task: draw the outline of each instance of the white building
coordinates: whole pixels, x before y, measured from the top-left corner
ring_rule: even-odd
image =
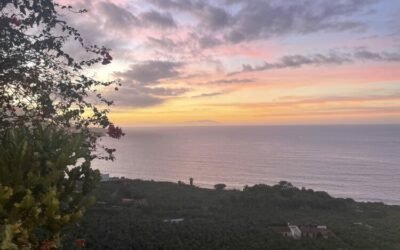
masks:
[[[288,226],[290,230],[290,237],[292,237],[294,239],[301,239],[302,233],[300,229],[297,225],[293,225],[289,223],[288,222]]]
[[[101,174],[101,181],[104,182],[111,180],[110,179],[110,175],[108,174]]]
[[[162,221],[165,223],[179,223],[184,221],[184,218],[177,218],[175,219],[166,219]]]

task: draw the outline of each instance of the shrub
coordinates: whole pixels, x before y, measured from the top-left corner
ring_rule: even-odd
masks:
[[[1,132],[0,141],[0,249],[33,249],[45,244],[52,247],[57,247],[60,239],[60,230],[68,224],[74,223],[81,217],[87,206],[93,202],[92,192],[100,178],[97,170],[93,170],[90,165],[91,155],[86,138],[80,133],[70,133],[54,127],[45,126],[33,129],[25,127],[10,129]]]
[[[224,190],[226,187],[226,185],[224,184],[215,184],[214,187],[215,189],[221,191],[219,190]]]

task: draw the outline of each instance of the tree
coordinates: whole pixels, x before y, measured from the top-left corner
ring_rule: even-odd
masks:
[[[96,64],[108,65],[112,60],[109,49],[86,43],[77,30],[66,23],[62,16],[69,13],[80,14],[87,10],[76,10],[70,6],[59,5],[52,0],[1,0],[0,5],[0,176],[0,249],[31,249],[39,246],[46,247],[56,244],[62,227],[79,219],[91,199],[91,193],[99,179],[99,173],[91,168],[90,162],[95,158],[112,159],[114,150],[103,146],[106,155],[95,153],[98,136],[90,131],[90,127],[99,127],[108,129],[108,135],[117,139],[123,135],[122,131],[110,122],[107,115],[112,102],[103,97],[99,90],[105,87],[113,87],[118,91],[119,81],[99,81],[87,75],[86,70]],[[80,59],[65,50],[65,43],[77,43],[81,49],[84,59]]]
[[[274,185],[274,187],[285,190],[296,189],[295,185],[294,187],[293,184],[287,181],[280,181],[278,184]]]
[[[214,186],[215,190],[221,191],[225,189],[226,187],[226,185],[221,183],[219,184],[215,184]]]
[[[83,13],[87,10],[75,10],[70,6],[62,6],[53,2],[53,0],[3,0],[0,4],[0,94],[0,128],[4,129],[18,125],[27,125],[36,126],[44,123],[66,128],[78,129],[87,133],[88,138],[91,138],[93,148],[95,138],[88,133],[88,126],[110,127],[115,133],[115,128],[108,119],[108,107],[114,102],[107,100],[97,89],[114,85],[115,89],[118,90],[119,81],[99,81],[87,75],[85,70],[89,67],[100,63],[104,65],[109,64],[112,59],[108,48],[87,44],[76,29],[68,25],[62,18],[60,12]],[[80,45],[82,52],[87,59],[79,60],[64,49],[67,42],[74,42]],[[122,135],[113,133],[114,138]],[[99,101],[100,105],[93,105]]]

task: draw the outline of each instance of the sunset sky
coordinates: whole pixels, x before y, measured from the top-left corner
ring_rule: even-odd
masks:
[[[88,41],[110,47],[114,58],[112,64],[95,68],[91,74],[100,79],[121,79],[123,85],[117,93],[106,93],[116,104],[112,109],[111,118],[120,125],[263,124],[307,124],[400,123],[400,1],[390,0],[215,0],[59,0],[79,8],[85,8],[90,12],[85,15],[66,15],[72,25],[77,28]]]

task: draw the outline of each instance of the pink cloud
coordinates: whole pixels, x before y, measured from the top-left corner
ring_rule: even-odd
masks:
[[[257,59],[264,60],[268,58],[274,58],[278,56],[284,50],[282,47],[275,44],[269,43],[259,44],[261,43],[249,43],[243,44],[224,45],[211,49],[211,53],[216,55],[229,57],[230,56],[241,56],[248,57],[253,59]]]

